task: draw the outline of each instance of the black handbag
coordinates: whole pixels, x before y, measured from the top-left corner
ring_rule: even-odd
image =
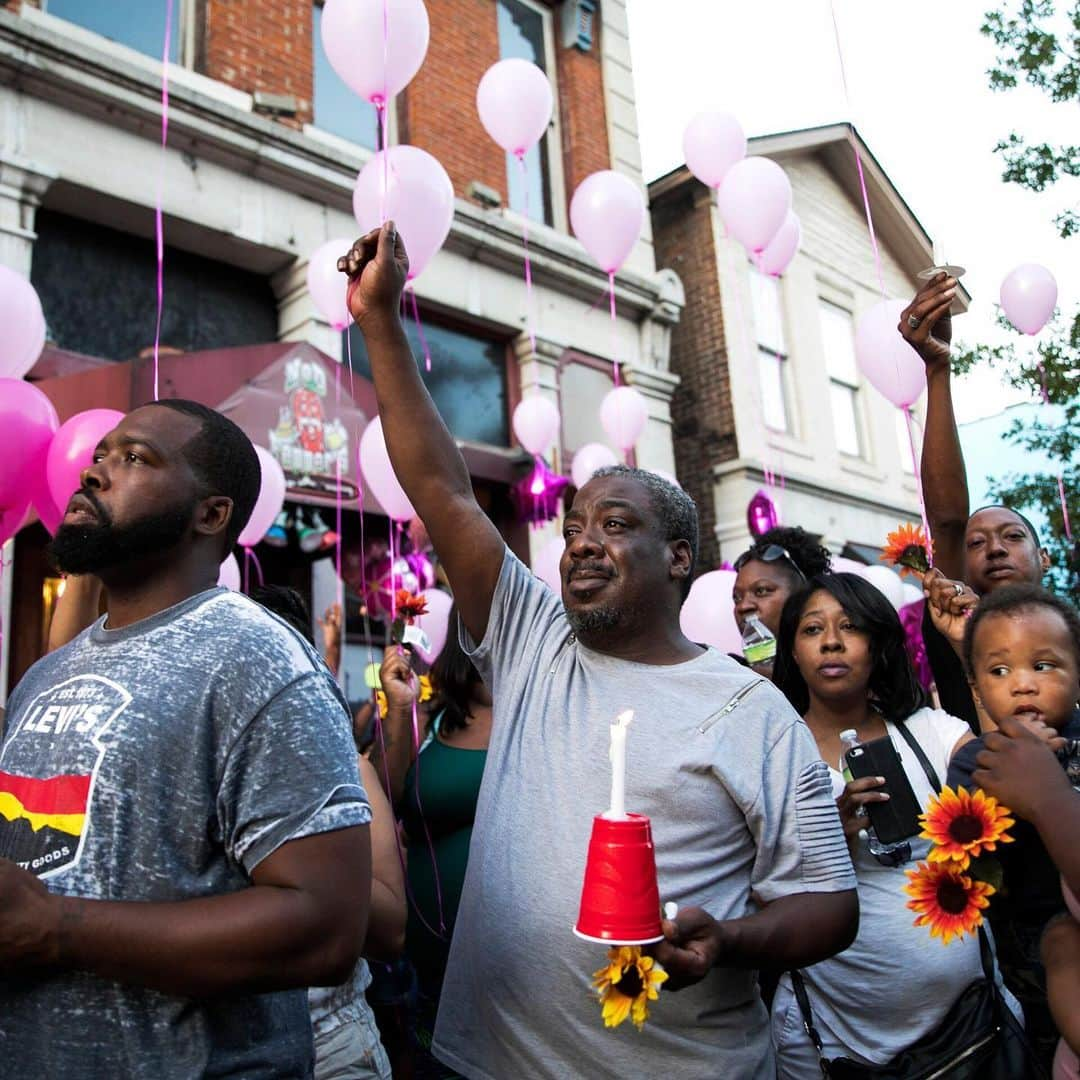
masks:
[[[966,988],[937,1027],[882,1066],[864,1065],[847,1058],[826,1059],[819,1033],[814,1026],[809,998],[800,971],[791,971],[794,994],[802,1016],[803,1027],[818,1053],[822,1076],[834,1080],[984,1080],[1045,1080],[1046,1074],[1038,1062],[1021,1027],[1001,997],[994,977],[994,959],[986,931],[979,927],[980,954],[984,975]],[[912,734],[900,723],[897,728],[914,753],[934,790],[941,792],[939,777]]]

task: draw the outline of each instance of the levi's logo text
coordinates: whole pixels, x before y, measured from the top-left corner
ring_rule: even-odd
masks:
[[[44,878],[77,865],[92,825],[94,787],[108,747],[104,737],[116,718],[129,704],[132,696],[115,682],[98,676],[85,675],[71,678],[46,690],[31,701],[19,715],[9,717],[11,729],[0,753],[0,855]]]

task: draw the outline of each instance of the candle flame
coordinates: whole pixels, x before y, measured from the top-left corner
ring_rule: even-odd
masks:
[[[617,716],[614,726],[625,728],[629,726],[634,716],[634,710],[626,710]]]

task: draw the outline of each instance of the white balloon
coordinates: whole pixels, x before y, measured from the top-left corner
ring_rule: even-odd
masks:
[[[694,581],[680,614],[680,624],[683,632],[692,642],[710,645],[724,652],[742,653],[742,638],[735,620],[732,592],[737,574],[734,570],[717,570],[704,573]]]
[[[897,573],[885,566],[878,565],[876,566],[867,566],[862,574],[863,578],[880,590],[898,612],[905,605],[904,584]]]
[[[532,573],[550,587],[557,595],[561,596],[562,581],[559,567],[562,555],[565,549],[565,541],[560,537],[555,537],[549,541],[542,547],[533,560]]]
[[[600,412],[601,424],[610,441],[621,450],[628,451],[634,447],[643,432],[648,419],[648,405],[642,394],[631,386],[620,386],[607,393],[602,402]]]
[[[590,443],[581,447],[574,455],[572,467],[572,478],[575,486],[579,488],[583,487],[599,469],[618,464],[618,458],[610,448],[602,444],[596,443]]]

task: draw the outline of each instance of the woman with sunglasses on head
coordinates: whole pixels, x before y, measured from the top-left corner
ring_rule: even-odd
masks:
[[[839,811],[847,835],[858,882],[860,925],[856,940],[845,952],[795,974],[783,975],[773,1005],[773,1037],[780,1079],[819,1076],[819,1053],[804,1028],[804,1009],[794,988],[801,978],[812,1023],[819,1035],[824,1059],[846,1058],[863,1066],[882,1066],[936,1030],[966,989],[983,976],[979,939],[972,935],[943,946],[923,927],[916,927],[907,902],[905,871],[926,858],[931,843],[916,836],[886,847],[869,834],[865,807],[889,800],[877,776],[845,782],[839,768],[843,751],[841,735],[854,730],[859,745],[888,736],[919,805],[925,807],[934,789],[928,772],[904,732],[916,742],[932,771],[944,780],[952,754],[973,736],[964,721],[929,708],[906,651],[904,632],[895,610],[879,590],[854,574],[832,573],[814,577],[786,601],[780,620],[774,681],[807,723],[824,761],[830,766]]]
[[[733,589],[734,614],[740,634],[747,636],[747,627],[756,619],[774,639],[778,633],[781,612],[788,597],[817,575],[828,572],[830,568],[830,553],[800,527],[776,527],[766,532],[735,561],[736,578]],[[760,650],[767,658],[750,663],[756,672],[768,678],[773,679],[774,644]]]

